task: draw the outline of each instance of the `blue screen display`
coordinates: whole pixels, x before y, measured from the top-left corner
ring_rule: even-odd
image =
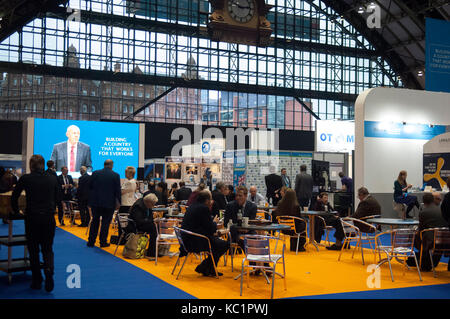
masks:
[[[114,164],[113,170],[120,174],[121,178],[125,178],[125,170],[127,166],[133,166],[137,170],[139,163],[139,124],[85,121],[60,120],[48,119],[35,119],[34,126],[34,149],[33,153],[42,155],[46,161],[52,159],[55,163],[57,172],[60,172],[62,166],[67,166],[69,170],[69,174],[76,178],[79,177],[80,166],[84,165],[91,171],[102,169],[104,161],[108,159],[113,160]]]

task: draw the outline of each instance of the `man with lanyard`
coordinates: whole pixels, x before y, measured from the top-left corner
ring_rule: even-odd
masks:
[[[72,195],[73,181],[72,177],[68,174],[68,169],[65,165],[62,168],[62,174],[57,177],[58,181],[61,186],[62,194],[62,201],[68,201],[72,200]],[[62,202],[58,202],[58,219],[60,223],[60,226],[64,226],[63,213],[63,209]]]

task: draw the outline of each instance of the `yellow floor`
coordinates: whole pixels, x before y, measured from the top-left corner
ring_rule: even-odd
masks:
[[[367,266],[375,261],[373,255],[369,250],[365,250],[365,267],[361,262],[361,253],[357,251],[353,260],[351,256],[351,250],[346,250],[338,263],[339,251],[329,251],[322,247],[318,253],[313,246],[308,246],[306,252],[302,252],[297,255],[287,249],[286,258],[287,290],[284,290],[283,279],[277,277],[275,284],[274,298],[283,298],[314,295],[375,290],[367,286],[368,277]],[[242,298],[239,294],[240,281],[232,279],[240,273],[242,256],[234,258],[234,272],[231,272],[230,258],[225,268],[222,257],[219,263],[219,269],[224,275],[218,279],[199,275],[194,270],[199,261],[194,258],[188,260],[178,280],[171,273],[177,257],[165,257],[159,258],[157,267],[154,261],[143,259],[138,260],[122,259],[132,264],[176,287],[198,298],[219,299],[237,298],[256,299],[270,298],[270,286],[265,281],[263,277],[250,277],[250,285],[248,289],[245,279]],[[398,263],[394,261],[393,270],[395,282],[391,282],[389,269],[387,263],[381,267],[380,289],[401,288],[418,286],[450,283],[450,274],[447,270],[447,264],[441,263],[437,269],[439,278],[434,278],[432,272],[422,272],[422,283],[419,279],[415,268],[408,270]],[[86,228],[64,226],[63,229],[82,239],[87,240]],[[103,249],[112,254],[114,253],[115,245]],[[122,258],[121,253],[124,246],[119,246],[116,257]],[[277,268],[277,272],[283,272],[281,263]],[[174,246],[172,250],[177,250],[179,246]],[[114,229],[110,233],[114,234]]]

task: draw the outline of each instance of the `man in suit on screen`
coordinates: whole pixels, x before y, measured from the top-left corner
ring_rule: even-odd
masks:
[[[90,146],[84,143],[79,142],[80,134],[80,129],[75,125],[71,125],[67,128],[66,135],[68,140],[65,142],[58,143],[54,145],[51,157],[51,160],[55,162],[55,166],[57,171],[61,171],[62,166],[67,166],[70,172],[78,172],[82,166],[86,166],[86,167],[89,172],[92,171],[92,166],[91,153]]]

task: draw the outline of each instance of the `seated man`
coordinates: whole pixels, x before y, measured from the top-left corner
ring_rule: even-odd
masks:
[[[130,210],[129,218],[133,220],[135,223],[129,222],[126,229],[126,233],[132,233],[140,232],[149,234],[150,238],[147,253],[147,257],[151,260],[155,259],[157,233],[156,228],[154,222],[152,209],[158,201],[157,195],[150,193],[144,197],[137,200],[132,206]]]
[[[224,210],[225,209],[228,202],[226,197],[228,193],[228,189],[225,184],[226,183],[220,182],[219,181],[216,185],[216,189],[212,192],[212,198],[214,201],[211,212],[213,216],[218,216],[220,210]]]
[[[247,200],[257,205],[262,201],[265,202],[265,200],[264,196],[257,192],[257,190],[256,186],[251,186],[250,189],[250,193],[248,196]]]
[[[184,183],[183,181],[179,183],[180,187],[179,189],[175,191],[175,200],[178,201],[188,200],[190,195],[191,195],[192,191],[191,189],[185,186],[185,181]]]
[[[196,202],[189,206],[184,216],[181,228],[189,231],[203,235],[209,238],[213,256],[216,267],[220,258],[228,249],[228,242],[220,239],[214,236],[217,230],[218,217],[217,216],[212,219],[210,211],[212,204],[211,193],[207,190],[203,190],[198,193]],[[186,247],[189,251],[197,252],[206,251],[209,249],[207,242],[204,238],[200,238],[191,236],[183,236],[183,240]],[[202,274],[204,276],[215,276],[215,272],[211,257],[209,255],[201,264],[196,267],[195,271]],[[223,275],[222,273],[218,273],[219,277]]]
[[[360,187],[357,194],[360,201],[357,208],[355,212],[351,217],[358,219],[369,216],[377,215],[381,215],[381,207],[377,200],[369,194],[369,191],[364,187]],[[373,229],[363,224],[355,222],[355,226],[359,228],[361,232],[366,233],[372,232]]]
[[[334,235],[336,239],[336,243],[331,246],[325,248],[329,250],[341,250],[342,246],[342,241],[345,237],[341,222],[339,217],[335,216],[330,213],[334,210],[331,205],[328,201],[328,195],[325,191],[319,194],[319,195],[312,209],[315,211],[327,212],[322,217],[324,218],[326,225],[334,227],[336,231]],[[322,235],[324,234],[324,226],[322,222],[316,217],[315,224],[315,238],[316,242],[320,243]]]
[[[442,216],[439,206],[435,204],[434,200],[435,200],[434,196],[430,193],[425,193],[423,196],[423,204],[424,204],[419,213],[419,225],[418,232],[423,230],[429,228],[447,227],[448,225]],[[414,246],[419,252],[415,254],[419,263],[420,263],[419,256],[422,242],[423,240],[422,265],[422,271],[431,271],[431,263],[428,250],[432,248],[434,239],[433,232],[429,232],[424,232],[423,237],[421,242],[419,233],[416,234]],[[433,263],[436,268],[440,260],[441,255],[433,255]],[[409,266],[415,266],[414,258],[410,257],[407,262]]]

